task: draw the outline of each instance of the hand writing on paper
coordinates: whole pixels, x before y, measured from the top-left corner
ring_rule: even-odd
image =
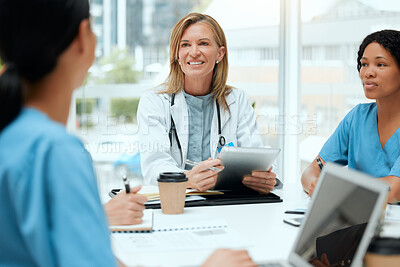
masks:
[[[222,249],[218,249],[211,254],[206,261],[202,266],[203,267],[218,267],[222,266],[239,267],[253,267],[257,266],[252,260],[246,250],[240,250]]]
[[[270,167],[268,171],[253,171],[250,176],[245,176],[243,179],[243,184],[249,188],[254,190],[262,194],[267,194],[272,190],[273,190],[276,183],[276,174],[271,171],[273,167]]]
[[[209,159],[201,162],[199,165],[195,166],[190,170],[184,172],[188,178],[188,183],[187,187],[195,189],[202,192],[207,190],[215,186],[217,178],[219,171],[208,169],[211,167],[215,167],[223,171],[224,167],[222,164],[220,159],[213,159]]]
[[[110,225],[131,225],[138,224],[142,223],[143,211],[145,208],[144,204],[147,200],[146,196],[135,194],[142,188],[139,186],[131,189],[131,193],[128,194],[124,191],[122,191],[104,205],[105,212],[107,216]]]

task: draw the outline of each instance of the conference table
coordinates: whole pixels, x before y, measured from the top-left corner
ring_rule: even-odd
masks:
[[[195,207],[185,208],[184,214],[178,216],[202,216],[208,218],[223,218],[226,222],[230,229],[234,229],[240,237],[246,238],[246,245],[242,248],[248,250],[250,255],[255,262],[263,262],[278,259],[283,259],[287,258],[294,243],[299,228],[283,222],[283,218],[300,216],[302,215],[285,214],[285,210],[297,207],[306,201],[308,197],[302,189],[300,183],[284,184],[283,189],[275,189],[273,192],[282,198],[283,202],[276,203],[254,204],[230,205],[221,206]],[[112,244],[114,253],[119,260],[128,266],[200,266],[215,248],[207,248],[192,250],[188,249],[172,251],[141,251],[136,253],[111,236]],[[163,220],[166,216],[170,219],[177,215],[163,215],[160,209],[154,209],[153,214],[153,221]],[[221,247],[232,248],[233,244],[227,242],[226,244],[222,244]],[[135,233],[130,233],[127,235],[135,235]]]

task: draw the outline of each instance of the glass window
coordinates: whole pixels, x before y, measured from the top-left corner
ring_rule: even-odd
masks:
[[[319,152],[327,138],[331,135],[346,114],[359,103],[370,101],[365,98],[356,67],[356,61],[358,48],[364,37],[377,30],[390,29],[400,30],[400,2],[374,1],[361,0],[357,1],[320,1],[304,0],[302,4],[302,37],[301,88],[302,115],[315,123],[315,133],[305,132],[301,134],[299,156],[302,172]],[[317,8],[311,9],[313,2],[319,2]]]

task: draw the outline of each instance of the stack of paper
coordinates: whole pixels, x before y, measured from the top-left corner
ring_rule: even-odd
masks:
[[[386,208],[385,217],[385,222],[399,222],[400,224],[400,205],[394,205],[388,204]]]
[[[384,222],[380,236],[385,237],[400,238],[400,206],[398,205],[392,205],[388,204],[386,208]]]
[[[186,196],[193,196],[212,195],[218,195],[223,194],[225,193],[215,190],[209,190],[202,192],[198,191],[194,189],[187,189],[186,192]],[[140,192],[138,193],[146,196],[148,196],[147,197],[149,201],[154,200],[158,200],[160,199],[160,195],[159,192],[144,193]]]
[[[234,229],[228,226],[224,219],[216,218],[212,218],[191,214],[186,214],[170,216],[161,214],[154,220],[153,231],[150,233],[114,233],[112,236],[113,241],[125,252],[130,254],[134,253],[159,252],[182,250],[191,250],[212,249],[224,247],[225,248],[242,248],[252,245]]]

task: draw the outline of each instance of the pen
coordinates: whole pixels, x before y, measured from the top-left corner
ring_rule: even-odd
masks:
[[[320,169],[321,171],[323,167],[323,164],[320,158],[318,156],[316,159],[318,165]]]
[[[188,159],[187,160],[186,158],[185,163],[192,166],[196,166],[200,164],[199,162],[195,162]],[[206,170],[222,171],[221,170],[221,169],[215,167],[211,167]]]
[[[127,177],[128,176],[124,175],[122,177],[125,187],[126,193],[130,193],[130,188],[129,183],[127,179]]]

